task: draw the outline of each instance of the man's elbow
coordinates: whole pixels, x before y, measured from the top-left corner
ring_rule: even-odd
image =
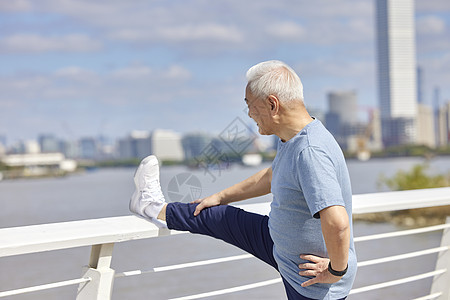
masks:
[[[344,207],[340,206],[333,206],[323,210],[320,214],[322,222],[322,226],[325,226],[328,231],[339,236],[348,235],[350,231],[349,217]]]
[[[334,227],[334,230],[336,234],[342,237],[346,237],[348,236],[350,232],[350,228],[348,220],[347,222],[341,221],[343,222],[337,222]]]

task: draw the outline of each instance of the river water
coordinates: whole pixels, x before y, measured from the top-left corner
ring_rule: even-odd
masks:
[[[107,217],[129,215],[128,200],[134,189],[132,180],[134,169],[104,169],[58,178],[6,181],[0,182],[0,227],[9,227]],[[143,275],[116,279],[114,286],[113,299],[166,299],[205,292],[277,278],[277,272],[253,258],[224,264]],[[156,267],[199,260],[242,254],[240,250],[215,239],[193,235],[179,235],[115,244],[112,266],[117,272],[136,270],[149,270]],[[81,267],[87,264],[90,252],[89,246],[80,248],[0,258],[0,291],[77,278],[81,275]],[[206,196],[231,185],[250,176],[263,167],[251,168],[233,166],[228,169],[192,170],[182,166],[161,168],[161,185],[169,200],[174,200],[176,196],[185,196],[194,191],[195,196]],[[420,158],[396,158],[392,159],[374,159],[364,162],[349,159],[348,164],[354,194],[378,192],[388,189],[377,187],[377,181],[381,174],[388,177],[400,169],[407,170],[416,164],[425,162]],[[386,255],[400,254],[406,247],[410,251],[439,246],[440,232],[429,234],[385,240],[381,243],[365,242],[356,245],[359,261]],[[354,287],[381,282],[401,277],[412,267],[414,275],[433,270],[436,259],[434,254],[417,259],[380,265],[369,269],[360,268]],[[428,294],[432,280],[425,280],[392,288],[351,296],[347,299],[412,299]],[[282,283],[269,286],[211,298],[216,299],[285,299]],[[10,297],[12,299],[75,299],[76,285],[52,290]],[[391,224],[372,224],[357,222],[355,226],[355,236],[398,230]],[[450,170],[450,157],[439,157],[429,161],[429,172],[434,174],[445,173]],[[184,178],[195,179],[192,184],[196,189],[183,185],[177,190],[175,182]],[[271,197],[267,195],[246,202],[259,202],[270,201]]]

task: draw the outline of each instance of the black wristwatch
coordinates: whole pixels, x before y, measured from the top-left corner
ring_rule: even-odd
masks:
[[[331,260],[328,265],[328,270],[331,274],[335,276],[339,276],[340,277],[345,275],[348,269],[348,263],[346,267],[343,271],[337,271],[333,269],[332,270],[331,262]]]

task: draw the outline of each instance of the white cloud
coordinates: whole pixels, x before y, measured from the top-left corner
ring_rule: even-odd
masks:
[[[77,66],[70,66],[55,71],[51,76],[52,80],[54,80],[57,87],[58,85],[65,86],[73,86],[83,84],[87,86],[93,86],[98,85],[101,81],[100,76],[96,73],[90,70],[81,68]],[[76,90],[69,94],[76,94],[77,92]],[[64,98],[61,94],[60,98]]]
[[[160,70],[153,70],[149,67],[144,65],[133,65],[125,68],[118,69],[112,72],[110,78],[116,80],[120,80],[131,81],[142,80],[146,81],[164,78],[174,80],[187,80],[191,78],[191,74],[188,70],[181,66],[177,65],[172,65],[167,68]]]
[[[331,59],[320,59],[311,61],[307,61],[298,64],[299,71],[307,78],[317,77],[318,78],[329,78],[333,79],[337,82],[352,82],[355,87],[363,81],[365,86],[375,84],[374,80],[375,74],[375,64],[371,61],[346,60],[330,58]]]
[[[12,100],[8,98],[3,98],[3,96],[0,96],[0,108],[5,109],[16,109],[20,107],[20,104],[16,101]]]
[[[427,56],[432,55],[439,59],[440,58],[442,54],[447,53],[449,52],[450,46],[450,39],[440,38],[438,39],[432,39],[434,40],[427,39],[423,39],[418,41],[417,46],[418,57]]]
[[[111,75],[113,79],[128,80],[134,80],[145,77],[147,78],[148,77],[152,74],[152,70],[147,66],[137,65],[139,66],[132,66],[120,69],[113,71]]]
[[[312,45],[333,45],[341,43],[357,43],[371,38],[373,6],[372,1],[348,0],[318,0],[312,3],[305,0],[282,0],[278,1],[264,0],[253,3],[234,0],[221,0],[210,2],[195,0],[177,2],[157,1],[131,1],[41,0],[38,4],[31,1],[35,14],[48,13],[64,17],[56,21],[64,25],[95,33],[97,40],[85,36],[86,41],[70,45],[63,37],[59,38],[18,34],[9,38],[0,45],[0,49],[18,52],[39,52],[52,51],[77,52],[98,50],[104,45],[111,47],[121,44],[145,47],[174,47],[174,51],[182,49],[183,55],[200,56],[215,56],[231,51],[246,53],[257,51],[263,45],[267,50],[267,40],[271,38],[279,42],[306,42]]]
[[[362,47],[366,47],[367,43],[373,40],[374,36],[374,32],[372,20],[356,18],[357,17],[344,20],[333,19],[323,22],[311,23],[304,27],[307,28],[305,41],[310,45],[327,45],[331,47],[336,46],[348,46],[354,44],[363,44]]]
[[[69,66],[71,67],[66,67],[55,71],[55,75],[62,77],[69,78],[91,77],[94,76],[94,72],[82,68],[77,66]]]
[[[243,38],[242,34],[238,29],[233,26],[226,26],[219,24],[208,23],[210,24],[193,24],[181,26],[166,28],[162,29],[159,33],[161,38],[165,39],[169,41],[196,41],[207,40],[211,42],[218,41],[235,43],[242,42]]]
[[[446,0],[421,0],[419,1],[415,1],[416,5],[416,10],[420,13],[427,12],[425,13],[434,12],[450,12],[450,1]]]
[[[132,103],[138,103],[150,97],[154,94],[158,94],[157,102],[168,101],[177,97],[181,91],[187,88],[187,83],[192,76],[190,71],[179,65],[170,65],[164,68],[153,69],[146,65],[134,65],[123,68],[117,69],[104,75],[93,71],[75,66],[66,67],[50,73],[34,74],[17,74],[13,76],[1,76],[0,81],[1,99],[15,99],[20,103],[31,103],[37,101],[43,104],[54,101],[62,101],[68,103],[74,100],[86,100],[92,103],[107,103],[115,105],[124,105]]]
[[[113,32],[109,35],[113,39],[135,42],[161,42],[180,43],[206,41],[213,42],[236,43],[242,42],[244,39],[243,33],[234,26],[227,26],[219,24],[210,23],[204,24],[199,24],[179,25],[175,25],[163,27],[152,28],[151,30],[139,28],[133,29],[121,29]]]
[[[305,31],[304,27],[294,22],[279,22],[281,23],[277,23],[269,25],[266,31],[270,35],[276,38],[281,40],[292,41],[298,41],[305,37]]]
[[[427,76],[427,80],[434,85],[437,85],[442,87],[448,89],[448,82],[450,82],[450,72],[447,70],[450,70],[450,53],[446,52],[448,53],[444,55],[439,57],[434,56],[434,57],[425,58],[420,61],[422,66],[425,66],[424,71],[425,69],[425,76]]]
[[[437,15],[433,15],[427,14],[419,17],[416,23],[417,37],[417,52],[418,58],[422,60],[423,58],[431,55],[436,57],[440,57],[446,53],[448,53],[450,49],[450,28],[448,28],[444,19]]]
[[[427,35],[437,35],[441,34],[445,32],[446,25],[444,20],[437,16],[433,15],[426,15],[428,16],[420,17],[417,21],[416,26],[417,32],[418,34]]]
[[[39,89],[44,89],[52,85],[50,78],[46,76],[42,75],[33,75],[25,76],[27,75],[22,75],[17,77],[3,77],[0,81],[0,89],[2,90],[2,94],[6,94],[9,92],[18,91],[22,91],[28,93],[34,90]]]
[[[168,79],[183,80],[187,80],[191,78],[192,76],[192,74],[186,69],[180,66],[174,65],[173,65],[164,73],[164,77],[165,77]]]
[[[30,1],[24,0],[17,0],[13,1],[0,1],[0,11],[7,12],[18,12],[29,11],[32,9],[32,5]]]
[[[0,41],[0,52],[15,53],[29,53],[52,52],[88,52],[97,51],[102,48],[102,43],[97,40],[95,40],[88,36],[83,34],[71,34],[57,37],[53,36],[50,37],[37,34],[17,34],[8,36]]]
[[[63,0],[57,1],[43,0],[33,10],[60,14],[68,18],[68,22],[74,22],[89,26],[91,30],[95,30],[101,38],[114,42],[148,44],[166,43],[183,45],[185,53],[205,54],[201,49],[209,46],[209,53],[221,53],[228,50],[238,50],[242,51],[253,50],[266,44],[268,36],[280,41],[306,41],[317,44],[326,45],[342,42],[355,42],[367,40],[367,28],[372,28],[373,5],[371,1],[349,0],[330,1],[326,0],[318,0],[313,3],[303,0],[282,0],[278,1],[262,0],[255,3],[249,3],[236,0],[225,0],[210,2],[199,0],[182,1],[175,4],[168,2],[105,1]],[[332,22],[332,27],[326,28],[323,24]],[[359,22],[355,28],[354,21]]]

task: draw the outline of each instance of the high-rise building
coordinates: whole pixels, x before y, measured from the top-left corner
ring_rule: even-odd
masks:
[[[412,144],[416,142],[417,132],[416,124],[417,112],[417,79],[415,41],[414,8],[414,0],[376,0],[377,43],[378,65],[378,81],[380,112],[382,123],[382,129],[383,141],[386,146],[400,144]]]
[[[181,141],[181,135],[170,130],[163,130],[159,129],[152,132],[144,131],[133,131],[130,135],[123,139],[119,140],[118,144],[119,156],[123,159],[136,158],[141,159],[151,154],[156,155],[159,160],[182,161],[184,157],[183,149]]]
[[[439,110],[438,125],[439,123],[439,135],[438,146],[445,147],[447,147],[450,143],[450,102],[447,102],[446,104],[442,106]]]
[[[434,127],[434,122],[433,109],[430,107],[423,104],[419,104],[418,108],[417,127],[418,133],[417,140],[417,144],[424,145],[433,148],[436,146],[435,140]]]
[[[423,88],[424,84],[423,79],[423,70],[421,66],[417,67],[417,101],[419,104],[423,104],[424,103]]]
[[[98,147],[96,139],[91,137],[87,137],[79,140],[79,154],[80,158],[94,160],[98,158]]]
[[[181,135],[175,132],[170,130],[165,130],[159,129],[153,131],[151,135],[151,144],[152,154],[156,155],[160,160],[180,161],[184,160],[184,156],[182,144],[181,139]]]
[[[346,91],[332,91],[328,93],[328,97],[329,111],[331,113],[335,113],[339,116],[340,122],[348,124],[354,124],[358,122],[358,111],[357,96],[356,91],[352,90]]]
[[[333,135],[339,143],[341,147],[347,150],[348,148],[348,139],[353,136],[356,136],[363,132],[366,125],[358,122],[358,108],[356,91],[350,90],[348,91],[333,91],[328,93],[328,103],[329,109],[325,116],[325,124],[327,128]]]
[[[212,138],[210,135],[203,133],[189,133],[191,134],[186,134],[182,139],[182,144],[184,152],[185,157],[186,159],[190,159],[198,157],[202,155],[202,152],[212,140]]]
[[[74,159],[75,158],[79,158],[80,156],[80,146],[78,141],[61,141],[60,146],[62,152],[66,158]]]
[[[4,146],[5,148],[7,145],[7,139],[6,135],[2,134],[0,134],[0,145]]]
[[[132,131],[129,136],[125,138],[118,141],[118,145],[119,157],[122,159],[138,158],[141,159],[151,154],[152,153],[151,146],[151,139],[150,132],[146,131]]]
[[[307,106],[307,109],[310,115],[311,116],[323,122],[325,122],[325,113],[324,111],[320,109],[315,107],[311,107]],[[307,102],[306,104],[308,105]]]
[[[439,113],[440,109],[440,91],[439,87],[435,87],[433,91],[433,100],[432,104],[434,113],[434,121],[435,121],[434,125],[435,141],[437,146],[440,146],[440,123],[439,125],[440,115]]]
[[[7,149],[6,148],[6,135],[4,135],[0,134],[0,157],[6,154]]]
[[[40,134],[38,138],[38,142],[40,147],[40,151],[43,153],[52,153],[61,152],[60,145],[60,141],[54,135],[50,134]]]
[[[369,149],[373,151],[381,151],[383,147],[382,140],[381,122],[380,118],[380,114],[378,109],[375,109],[370,112],[369,121],[369,126],[367,131],[368,135],[370,135],[368,146]]]

